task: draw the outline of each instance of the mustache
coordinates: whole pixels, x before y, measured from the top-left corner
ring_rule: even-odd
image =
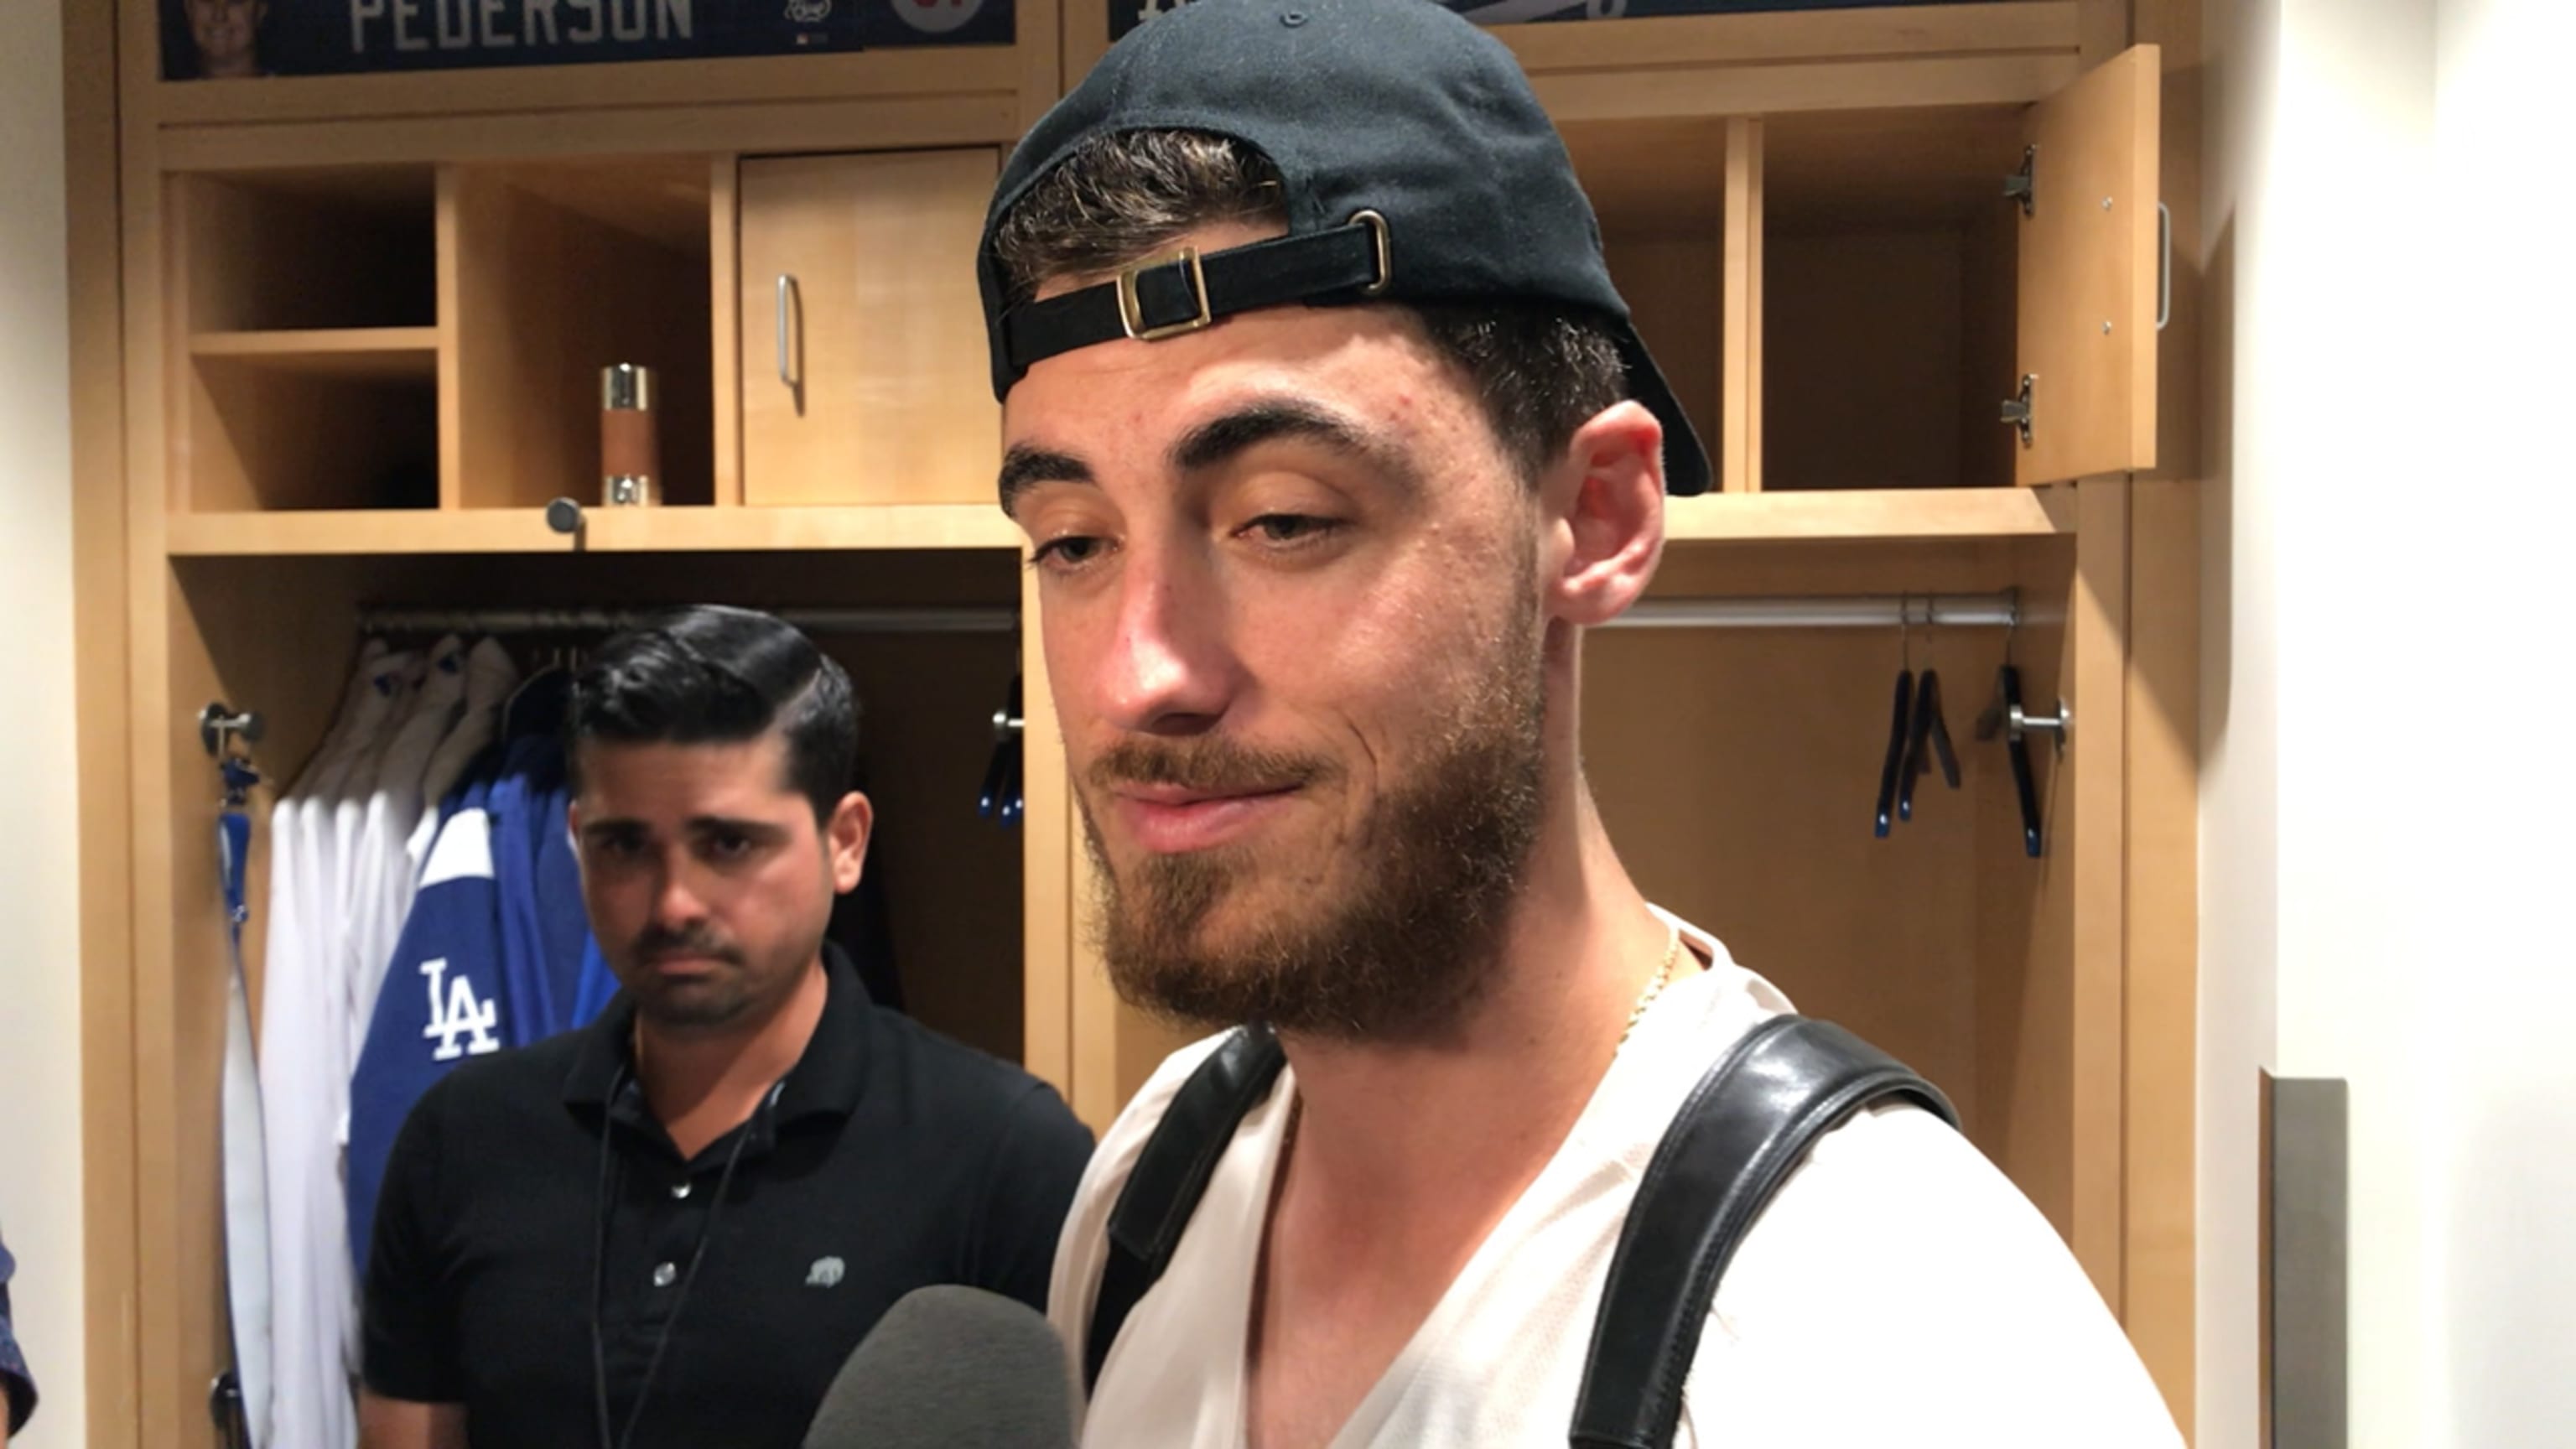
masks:
[[[1172,740],[1131,738],[1117,743],[1092,762],[1083,774],[1094,789],[1109,790],[1123,784],[1171,787],[1213,793],[1235,793],[1300,787],[1337,778],[1340,768],[1328,759],[1248,746],[1216,735]]]
[[[669,957],[703,957],[740,965],[740,959],[735,948],[711,932],[701,929],[674,932],[658,927],[649,927],[634,940],[633,955],[637,961],[647,963]]]

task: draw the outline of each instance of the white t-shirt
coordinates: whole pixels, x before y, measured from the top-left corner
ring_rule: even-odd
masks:
[[[2183,1442],[2144,1368],[2089,1280],[2044,1217],[1966,1140],[1926,1112],[1894,1106],[1869,1112],[1820,1141],[1745,1237],[1720,1286],[1686,1389],[1676,1448],[1871,1449],[1893,1445],[2004,1449],[2179,1449]],[[1627,1207],[1665,1129],[1700,1075],[1748,1028],[1791,1007],[1776,987],[1734,964],[1715,940],[1684,926],[1713,969],[1675,983],[1640,1023],[1558,1151],[1483,1244],[1334,1441],[1334,1449],[1485,1449],[1565,1445],[1599,1298]],[[1083,1443],[1101,1449],[1236,1449],[1244,1444],[1246,1339],[1271,1183],[1295,1086],[1292,1067],[1247,1117],[1221,1160],[1166,1273],[1125,1321],[1086,1413]],[[1215,1047],[1213,1038],[1171,1056],[1111,1128],[1084,1177],[1061,1241],[1050,1294],[1051,1316],[1079,1363],[1105,1254],[1106,1220],[1141,1148],[1184,1080]]]

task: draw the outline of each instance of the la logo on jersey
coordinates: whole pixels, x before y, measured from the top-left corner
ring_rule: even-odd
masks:
[[[445,979],[449,963],[444,957],[424,961],[419,969],[427,981],[429,1015],[422,1037],[437,1039],[433,1061],[454,1061],[467,1054],[480,1055],[498,1051],[501,1043],[491,1034],[497,1023],[497,1002],[477,999],[471,978],[461,975],[450,985]],[[461,1047],[457,1038],[470,1034],[470,1039]]]

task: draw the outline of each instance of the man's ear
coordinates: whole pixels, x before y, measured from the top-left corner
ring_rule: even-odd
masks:
[[[1598,626],[1620,615],[1643,594],[1657,566],[1664,538],[1663,432],[1659,421],[1641,404],[1628,400],[1605,410],[1580,427],[1541,488],[1546,524],[1560,542],[1563,552],[1546,581],[1552,615],[1582,627]]]
[[[856,888],[862,877],[866,851],[872,832],[873,812],[871,803],[864,794],[854,791],[844,795],[825,825],[825,841],[835,892],[842,895]]]

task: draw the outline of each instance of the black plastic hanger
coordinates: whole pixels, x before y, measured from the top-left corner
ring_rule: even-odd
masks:
[[[1930,660],[1929,628],[1932,605],[1927,600],[1927,666],[1917,680],[1912,709],[1913,716],[1899,786],[1897,813],[1899,821],[1911,821],[1915,783],[1930,769],[1925,746],[1931,745],[1949,789],[1961,788],[1961,772],[1943,708],[1937,669]]]
[[[2017,726],[2023,702],[2020,675],[2012,660],[2012,643],[2018,620],[2007,628],[2004,661],[1998,671],[1995,698],[1978,722],[1976,733],[1981,742],[2003,734],[2014,780],[2027,857],[2040,858],[2043,854],[2042,826],[2025,731]]]
[[[1906,764],[1910,717],[1914,700],[1914,675],[1910,666],[1910,632],[1909,601],[1900,601],[1901,666],[1895,685],[1891,727],[1884,755],[1876,802],[1874,836],[1879,839],[1889,837],[1896,815],[1900,780]]]

